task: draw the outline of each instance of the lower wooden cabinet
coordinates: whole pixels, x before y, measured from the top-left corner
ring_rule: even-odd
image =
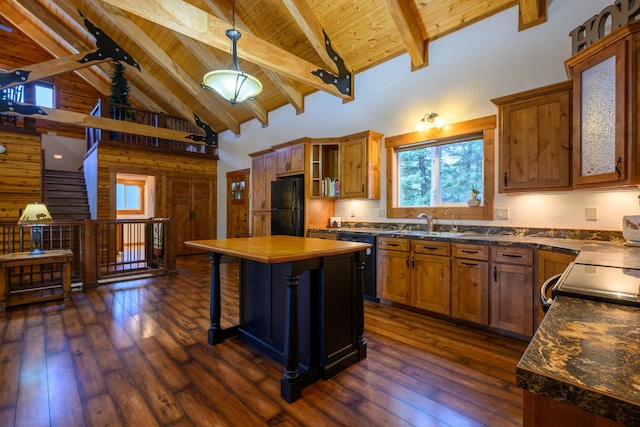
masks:
[[[528,248],[418,240],[389,237],[377,237],[377,286],[380,299],[450,316],[459,319],[525,336],[532,336],[534,331],[534,300],[536,287],[533,281],[534,251]]]
[[[268,211],[252,211],[252,236],[255,237],[263,236],[267,236],[271,235],[271,213]]]
[[[529,336],[533,335],[533,253],[531,249],[510,247],[491,247],[491,280],[490,291],[491,297],[490,326],[523,335]]]
[[[456,318],[488,326],[489,320],[489,265],[488,260],[489,254],[488,247],[483,245],[453,244],[452,277],[451,295],[452,304],[451,315]]]
[[[564,272],[568,265],[575,260],[576,256],[575,254],[563,253],[545,250],[538,250],[537,273],[537,283],[536,292],[533,297],[534,299],[534,311],[535,315],[534,324],[537,329],[545,314],[540,299],[540,290],[545,281],[551,277]]]
[[[447,315],[451,314],[451,284],[450,273],[451,269],[450,252],[450,244],[443,242],[429,242],[414,240],[410,243],[412,248],[410,261],[411,275],[411,306]]]

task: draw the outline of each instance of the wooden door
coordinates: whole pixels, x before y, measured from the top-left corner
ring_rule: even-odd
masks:
[[[420,308],[439,313],[449,315],[450,313],[450,258],[447,256],[434,256],[418,254],[413,254],[411,258],[412,276],[412,292],[411,305]]]
[[[349,141],[343,142],[341,148],[340,196],[343,198],[351,198],[349,197],[360,198],[365,197],[366,193],[366,170],[367,166],[366,161],[366,137],[361,137]]]
[[[452,261],[451,310],[451,315],[457,318],[484,325],[488,325],[489,321],[489,298],[488,291],[489,271],[488,262],[469,259],[454,258]]]
[[[211,239],[215,237],[212,232],[213,228],[213,218],[212,211],[214,208],[212,202],[215,189],[212,187],[214,181],[202,179],[191,179],[191,191],[192,198],[191,202],[192,216],[192,231],[191,240],[202,240]]]
[[[170,203],[168,205],[169,218],[173,218],[176,230],[176,254],[179,255],[190,253],[190,248],[184,245],[184,241],[191,240],[192,234],[192,215],[191,202],[192,198],[191,189],[191,180],[188,178],[176,178],[174,177],[169,179],[169,187],[168,191]]]
[[[405,252],[384,250],[379,250],[377,266],[378,270],[378,276],[381,283],[381,298],[387,300],[409,305],[410,303],[410,280],[411,278],[409,266],[409,253]]]
[[[526,189],[570,189],[570,89],[565,90],[536,97],[529,100],[502,107],[500,151],[500,171],[499,188],[500,192],[519,191]]]
[[[524,335],[531,336],[533,331],[533,270],[529,266],[494,263],[492,267],[491,294],[491,313],[490,326]]]
[[[250,173],[249,169],[227,172],[227,179],[227,238],[244,237],[249,236],[249,197],[250,187],[249,183]]]
[[[577,255],[543,250],[538,250],[537,277],[537,293],[533,296],[534,300],[534,310],[536,313],[536,318],[534,322],[535,327],[539,326],[545,314],[540,299],[540,290],[545,281],[551,277],[564,272],[570,263],[574,261]]]

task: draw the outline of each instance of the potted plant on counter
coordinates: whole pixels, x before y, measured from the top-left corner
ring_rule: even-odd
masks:
[[[480,192],[473,186],[472,185],[470,192],[470,196],[468,200],[467,198],[467,205],[471,207],[474,207],[479,206],[481,201],[478,197]]]

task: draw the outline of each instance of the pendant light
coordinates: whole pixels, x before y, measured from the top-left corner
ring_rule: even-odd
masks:
[[[233,105],[255,97],[262,92],[262,85],[258,79],[242,71],[239,66],[237,52],[237,41],[241,38],[241,33],[235,29],[235,0],[232,2],[232,29],[226,30],[226,36],[230,38],[232,42],[231,57],[232,65],[231,69],[226,69],[216,70],[206,73],[203,78],[202,87],[213,91],[217,93]]]

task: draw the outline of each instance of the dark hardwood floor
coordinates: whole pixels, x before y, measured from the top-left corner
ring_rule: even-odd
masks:
[[[369,426],[389,425],[444,426],[522,426],[522,394],[515,384],[515,367],[527,343],[370,302],[365,301],[365,329],[369,356],[328,381],[319,381],[303,389],[303,398],[290,405],[280,398],[281,366],[235,338],[212,348],[207,342],[210,266],[207,255],[178,258],[179,276],[136,280],[102,286],[94,291],[74,291],[72,301],[44,303],[12,308],[0,317],[0,426],[150,426],[157,425],[186,426],[248,425]],[[237,265],[233,262],[222,264],[224,327],[235,323],[237,318]]]

